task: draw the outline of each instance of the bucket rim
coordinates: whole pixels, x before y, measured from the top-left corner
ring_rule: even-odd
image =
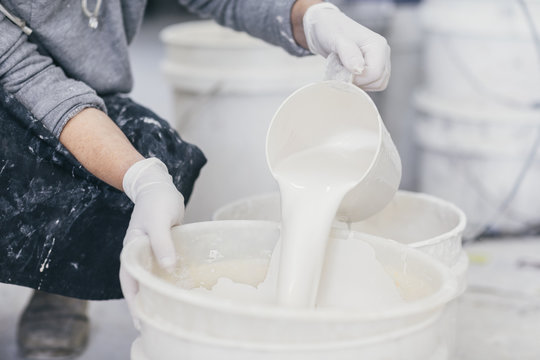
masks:
[[[427,264],[442,280],[441,286],[432,294],[424,298],[407,303],[382,311],[375,311],[361,312],[331,308],[309,309],[295,309],[259,304],[247,304],[226,299],[209,296],[178,287],[155,275],[150,272],[133,259],[144,249],[151,251],[149,239],[141,237],[126,245],[121,254],[121,261],[130,275],[134,277],[140,284],[163,296],[172,299],[187,303],[192,306],[212,311],[251,317],[269,319],[286,319],[310,322],[336,322],[379,321],[424,314],[440,310],[449,302],[458,295],[458,282],[456,276],[451,273],[449,268],[430,256],[416,249],[399,243],[393,240],[380,238],[357,232],[351,231],[368,243],[381,243],[385,248],[394,247],[396,251],[400,250],[409,259],[415,258]],[[173,227],[173,231],[188,231],[192,229],[213,229],[221,227],[244,227],[249,226],[264,229],[279,230],[279,224],[266,221],[234,220],[228,221],[214,221],[194,223]],[[334,229],[331,235],[342,233],[350,234],[348,231]]]
[[[263,50],[268,48],[269,46],[261,40],[236,32],[239,36],[226,40],[213,38],[211,39],[203,39],[199,36],[193,36],[197,34],[197,30],[208,29],[215,32],[236,33],[232,29],[222,26],[211,20],[193,20],[169,25],[160,31],[159,35],[160,41],[166,45],[180,46],[185,48],[206,49],[225,49],[229,51],[244,50]]]
[[[417,249],[425,246],[434,245],[452,237],[461,236],[466,228],[467,220],[466,214],[458,206],[451,202],[429,194],[417,192],[401,190],[397,192],[396,196],[405,197],[424,200],[441,207],[449,209],[457,216],[457,223],[453,228],[438,235],[424,240],[416,241],[412,243],[408,243],[407,245]]]
[[[450,100],[434,94],[424,89],[414,92],[413,101],[417,110],[438,116],[444,118],[448,118],[456,122],[464,122],[487,123],[489,124],[498,123],[502,125],[514,125],[516,124],[536,126],[540,125],[540,111],[526,108],[522,109],[513,109],[506,107],[488,105],[494,108],[489,110],[478,106],[476,103],[465,103],[455,100]]]

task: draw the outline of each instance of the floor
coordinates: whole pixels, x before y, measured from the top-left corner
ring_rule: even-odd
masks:
[[[466,247],[470,260],[468,275],[468,289],[460,300],[458,322],[458,354],[455,359],[464,360],[536,360],[540,358],[540,238],[510,238],[477,242]]]
[[[86,360],[106,359],[111,360],[124,360],[129,359],[130,346],[138,334],[133,326],[126,306],[124,301],[106,301],[102,302],[90,302],[89,315],[91,322],[91,335],[89,345],[85,353],[77,359]],[[30,289],[10,285],[0,284],[0,359],[5,360],[18,360],[23,358],[18,356],[15,338],[15,331],[19,315],[23,309],[31,293]]]

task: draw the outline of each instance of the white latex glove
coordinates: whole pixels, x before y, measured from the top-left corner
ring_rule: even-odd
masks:
[[[381,91],[385,89],[388,83],[391,69],[390,62],[390,48],[385,38],[354,21],[339,10],[335,5],[328,3],[322,3],[309,7],[303,18],[304,31],[310,51],[326,58],[333,53],[337,54],[344,67],[354,75],[352,83],[367,91]]]
[[[148,237],[156,259],[163,268],[170,270],[175,266],[176,260],[175,251],[171,236],[171,227],[180,224],[184,215],[184,198],[175,186],[165,164],[156,158],[149,158],[136,163],[129,168],[123,179],[123,187],[126,194],[135,204],[124,240],[124,246],[139,237]],[[122,265],[120,271],[120,279],[122,291],[130,309],[133,315],[133,301],[138,290],[138,283],[127,273]]]

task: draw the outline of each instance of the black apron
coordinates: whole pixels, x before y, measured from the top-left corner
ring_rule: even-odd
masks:
[[[32,117],[31,113],[12,96],[0,89],[0,282],[25,286],[56,294],[90,300],[118,299],[122,297],[118,276],[120,263],[119,256],[133,206],[125,194],[99,180],[83,168],[78,162],[41,123]],[[175,184],[187,201],[191,193],[195,181],[206,159],[198,148],[183,141],[170,125],[151,111],[123,96],[111,96],[104,98],[109,115],[143,156],[160,158],[167,166]]]

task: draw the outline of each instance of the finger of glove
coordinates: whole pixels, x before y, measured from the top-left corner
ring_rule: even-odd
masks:
[[[387,63],[387,66],[381,78],[367,85],[363,85],[362,88],[367,91],[371,91],[375,92],[378,91],[382,91],[386,89],[388,85],[390,77],[390,63]]]
[[[363,48],[364,52],[364,57],[366,65],[363,73],[357,76],[356,83],[359,87],[367,86],[383,78],[387,69],[387,65],[390,61],[390,50],[385,39],[381,37],[382,40],[377,40],[379,43],[367,45]]]
[[[152,227],[147,230],[150,237],[151,246],[155,256],[160,266],[170,271],[173,269],[176,263],[175,249],[172,241],[171,232],[171,225],[166,223],[154,223]]]
[[[336,51],[339,57],[341,62],[346,69],[355,75],[359,75],[363,73],[366,65],[363,53],[357,44],[352,41],[344,40],[338,42],[336,47]]]
[[[137,282],[125,269],[123,264],[120,269],[119,277],[120,279],[121,289],[127,304],[134,323],[135,329],[140,329],[140,323],[139,319],[135,316],[134,305],[135,305],[134,301],[139,289],[139,286]]]
[[[376,86],[379,92],[380,91],[385,90],[387,87],[389,83],[391,76],[391,63],[392,62],[388,61],[386,67],[384,75],[379,84],[374,84],[374,86]]]
[[[130,243],[136,239],[140,237],[147,237],[146,233],[142,230],[134,227],[130,221],[130,225],[129,225],[125,235],[123,244],[124,246]]]

